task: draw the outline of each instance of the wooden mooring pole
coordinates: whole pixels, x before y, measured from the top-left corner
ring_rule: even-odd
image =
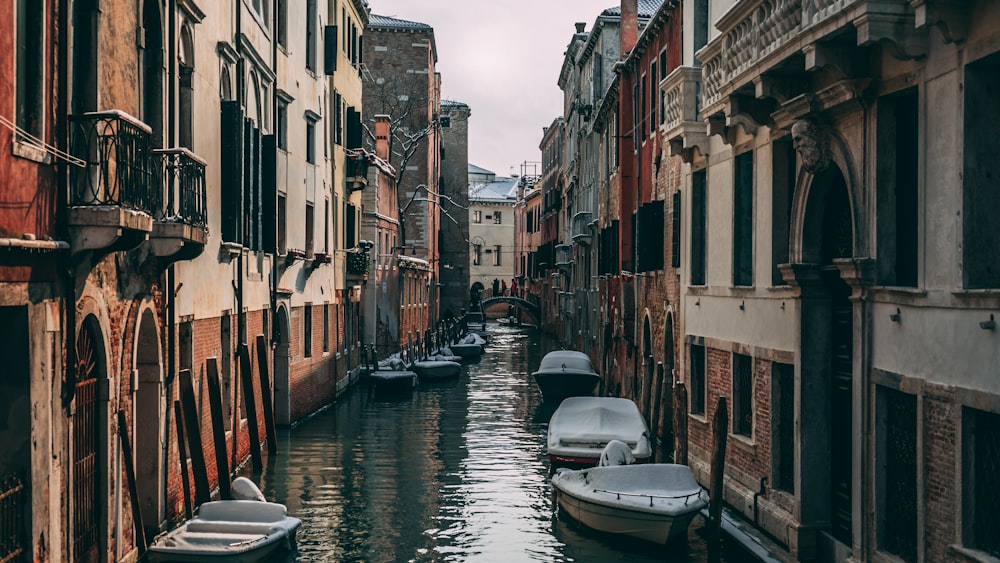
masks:
[[[124,410],[119,410],[117,414],[118,430],[126,472],[127,484],[129,491],[138,552],[140,557],[145,553],[147,546],[138,495],[131,444],[128,432],[126,416]]]
[[[256,399],[254,389],[251,362],[247,343],[243,342],[239,346],[240,372],[243,391],[243,396],[248,418],[248,429],[250,437],[250,451],[253,471],[257,472],[262,471],[263,467],[260,444],[260,440],[256,406]]]
[[[708,539],[710,560],[718,561],[721,550],[721,526],[722,508],[724,501],[724,471],[726,446],[729,420],[726,397],[720,395],[712,423],[713,444],[712,442],[710,506],[709,510],[710,518]]]
[[[218,372],[217,358],[211,357],[206,360],[206,374],[208,387],[211,419],[213,434],[214,447],[220,496],[221,500],[231,500],[230,477],[227,459],[227,451],[220,384]]]
[[[260,382],[262,390],[263,410],[265,425],[267,444],[267,448],[269,457],[275,456],[277,452],[276,445],[276,429],[275,420],[273,412],[273,400],[269,375],[268,348],[266,338],[262,333],[256,336],[256,345],[258,360]]]
[[[182,482],[182,489],[185,512],[185,516],[188,520],[192,517],[193,513],[190,496],[190,483],[187,464],[187,456],[182,416],[182,408],[179,400],[175,400],[174,405],[178,450]]]
[[[188,431],[187,436],[192,466],[192,470],[195,486],[195,506],[211,500],[210,495],[210,489],[201,438],[200,423],[190,370],[185,369],[179,372],[181,400],[184,416],[184,424]]]

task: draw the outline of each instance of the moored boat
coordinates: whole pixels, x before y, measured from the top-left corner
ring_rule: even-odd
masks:
[[[547,437],[547,453],[552,467],[565,466],[582,467],[596,465],[604,449],[611,440],[620,440],[626,444],[637,462],[642,463],[649,461],[651,454],[648,428],[635,403],[628,399],[612,397],[569,397],[564,399],[549,421]]]
[[[368,376],[377,392],[387,393],[391,393],[412,391],[416,385],[417,379],[417,373],[409,370],[379,369],[374,371],[370,372]]]
[[[280,560],[280,554],[294,552],[296,548],[296,532],[302,521],[288,515],[286,505],[258,500],[245,499],[264,499],[257,487],[244,478],[236,478],[233,489],[235,495],[239,490],[251,493],[243,499],[206,502],[199,507],[196,515],[173,530],[157,536],[147,550],[147,559],[150,563],[185,562],[214,563],[251,563]],[[243,482],[250,483],[246,488]]]
[[[413,362],[411,367],[412,371],[416,372],[421,381],[434,381],[459,376],[461,369],[461,365],[459,362],[446,360],[435,360],[430,359]]]
[[[537,370],[532,375],[545,401],[557,401],[567,397],[592,395],[595,388],[600,380],[600,376],[594,369],[589,357],[585,353],[569,350],[558,350],[550,352],[543,357]]]
[[[604,532],[622,534],[661,544],[686,536],[690,523],[697,513],[708,504],[707,495],[697,482],[691,470],[686,465],[666,464],[643,464],[638,465],[603,466],[577,470],[561,469],[551,478],[560,510],[587,527]]]

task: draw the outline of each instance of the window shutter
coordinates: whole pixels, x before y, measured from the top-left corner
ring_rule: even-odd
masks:
[[[338,29],[336,25],[329,25],[324,27],[324,71],[326,75],[333,75],[337,68],[337,33]]]
[[[348,107],[347,112],[347,149],[358,149],[362,148],[362,143],[361,114],[352,107]]]
[[[261,250],[268,253],[276,254],[276,200],[277,196],[276,159],[277,148],[275,135],[267,135],[262,138],[261,155],[261,206]]]
[[[672,209],[672,257],[671,264],[673,268],[679,268],[681,259],[680,254],[681,222],[681,192],[678,191],[673,194]]]
[[[221,175],[221,233],[224,241],[239,244],[243,243],[242,231],[243,205],[243,124],[244,118],[242,109],[237,101],[222,101],[221,106],[221,157],[220,161]]]

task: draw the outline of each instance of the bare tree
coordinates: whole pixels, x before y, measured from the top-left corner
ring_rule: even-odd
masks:
[[[370,92],[372,105],[367,108],[372,119],[375,115],[386,115],[390,117],[389,159],[396,172],[396,187],[402,186],[407,165],[419,150],[424,142],[433,132],[437,124],[431,117],[430,103],[425,92],[421,92],[412,79],[401,79],[397,77],[377,78],[373,83],[366,84],[365,88]],[[371,119],[365,125],[367,144],[373,150],[375,142],[374,131],[371,125],[375,121]]]

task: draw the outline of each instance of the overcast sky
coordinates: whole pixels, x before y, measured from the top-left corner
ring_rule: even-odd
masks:
[[[562,95],[557,84],[564,53],[575,31],[574,22],[585,22],[588,32],[603,9],[621,5],[618,0],[369,0],[372,13],[426,24],[433,26],[438,56],[438,69],[442,77],[442,98],[467,103],[471,110],[469,129],[469,162],[502,175],[519,174],[522,161],[539,162],[542,129],[562,113]]]

